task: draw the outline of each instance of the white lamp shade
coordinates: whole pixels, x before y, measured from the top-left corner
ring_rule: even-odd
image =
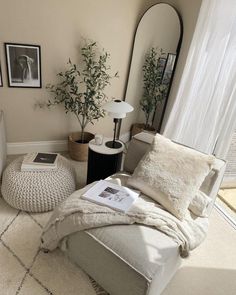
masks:
[[[106,103],[106,104],[103,105],[103,109],[109,113],[107,114],[113,118],[121,119],[126,117],[126,113],[131,112],[133,111],[133,107],[129,104],[123,101],[117,99]]]

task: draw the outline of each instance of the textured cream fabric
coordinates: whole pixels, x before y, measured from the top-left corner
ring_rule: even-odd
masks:
[[[44,212],[52,210],[55,206],[75,191],[76,187],[74,170],[70,162],[65,158],[60,155],[59,156],[56,170],[42,171],[33,171],[27,172],[21,171],[21,166],[23,158],[22,156],[16,159],[8,165],[3,174],[1,191],[3,197],[8,204],[13,207],[22,210],[30,212]]]
[[[108,207],[99,205],[83,199],[81,197],[87,190],[96,183],[92,183],[80,190],[76,191],[56,207],[48,223],[45,227],[42,234],[42,248],[50,250],[55,249],[63,238],[70,234],[83,230],[87,230],[115,224],[132,224],[137,223],[153,227],[169,236],[179,245],[180,255],[184,257],[188,256],[189,251],[197,247],[205,238],[208,226],[208,218],[194,217],[188,212],[183,220],[181,221],[170,213],[165,210],[153,200],[141,194],[139,198],[135,202],[128,212],[124,213],[119,211],[114,210]]]
[[[208,217],[209,213],[209,211],[208,209],[210,205],[213,201],[214,200],[209,197],[203,192],[199,190],[190,203],[189,208],[189,210],[197,216],[202,217]]]
[[[139,163],[132,176],[128,181],[128,185],[138,189],[158,202],[178,218],[182,220],[186,213],[189,205],[191,201],[196,194],[202,183],[210,171],[215,159],[213,156],[203,154],[192,149],[174,143],[170,140],[158,134],[154,138],[151,149]]]
[[[191,201],[188,208],[195,215],[199,217],[209,217],[210,211],[210,206],[214,201],[213,199],[208,196],[203,192],[199,190]],[[127,182],[131,175],[127,173],[121,172],[119,172],[107,178],[107,180],[114,182],[116,184],[120,185],[127,186]]]

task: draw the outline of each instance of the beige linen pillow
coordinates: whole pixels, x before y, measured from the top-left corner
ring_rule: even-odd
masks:
[[[142,191],[142,192],[158,202],[166,209],[178,218],[183,219],[188,209],[189,204],[196,194],[202,183],[209,172],[214,162],[214,157],[210,155],[206,155],[190,148],[175,143],[161,135],[157,134],[154,138],[150,151],[146,153],[134,171],[133,175],[129,178],[127,183],[133,187]]]

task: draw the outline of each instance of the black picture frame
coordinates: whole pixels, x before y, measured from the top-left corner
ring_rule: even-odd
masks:
[[[0,65],[0,87],[3,87],[2,72],[1,69],[1,63]]]
[[[41,49],[39,45],[34,45],[14,43],[5,43],[5,50],[7,70],[8,80],[8,87],[27,88],[42,88],[41,69]]]
[[[160,57],[158,60],[158,68],[160,68],[161,78],[162,80],[164,73],[166,67],[167,59],[168,58],[163,57]]]
[[[163,94],[163,100],[158,103],[157,112],[156,110],[155,115],[153,119],[153,125],[157,131],[158,133],[161,129],[161,127],[166,107],[170,89],[172,82],[175,66],[176,61],[177,59],[177,55],[173,53],[168,53],[166,58],[165,61],[164,69],[162,73],[161,82],[161,84],[166,86],[166,88]],[[164,59],[163,62],[164,64]]]
[[[176,60],[176,54],[170,53],[168,53],[165,65],[165,68],[163,72],[162,80],[162,84],[166,85],[168,89],[170,86],[173,74],[173,72]]]

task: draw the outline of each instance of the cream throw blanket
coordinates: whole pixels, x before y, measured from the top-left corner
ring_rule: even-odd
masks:
[[[179,246],[181,256],[184,257],[188,256],[189,251],[197,247],[205,238],[208,226],[208,218],[195,217],[195,215],[188,213],[184,220],[181,221],[165,210],[153,200],[143,195],[142,194],[126,214],[85,200],[81,199],[81,195],[93,185],[95,184],[93,183],[80,190],[76,191],[58,206],[55,209],[51,217],[42,234],[42,242],[41,247],[48,250],[53,250],[59,245],[63,238],[75,232],[115,224],[132,224],[136,223],[154,227],[158,230],[164,233],[173,239]]]

